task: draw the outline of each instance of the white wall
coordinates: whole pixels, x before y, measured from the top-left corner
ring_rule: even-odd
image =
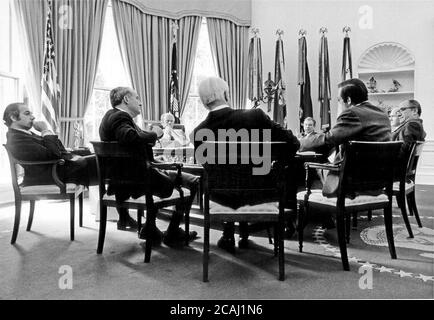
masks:
[[[332,122],[336,119],[337,99],[337,84],[340,80],[343,35],[342,28],[347,25],[351,27],[351,46],[353,62],[353,76],[357,76],[357,67],[359,58],[368,47],[381,42],[398,42],[408,48],[413,54],[415,58],[415,99],[421,103],[423,111],[422,116],[428,141],[434,139],[434,1],[342,1],[252,0],[252,27],[259,27],[262,46],[264,80],[270,70],[274,76],[274,54],[277,28],[285,32],[283,36],[286,72],[288,115],[289,128],[296,132],[299,126],[298,119],[299,89],[297,85],[298,51],[298,31],[302,28],[307,31],[308,61],[310,70],[312,98],[315,119],[319,119],[318,97],[318,79],[319,29],[327,26],[330,64]],[[430,142],[422,159],[422,171],[432,175],[432,181],[423,181],[434,183],[434,146]],[[361,29],[358,24],[362,16],[358,9],[366,4],[373,8],[373,29]]]

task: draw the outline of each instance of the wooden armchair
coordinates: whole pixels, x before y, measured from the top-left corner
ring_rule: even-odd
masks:
[[[22,201],[30,201],[30,209],[27,227],[27,231],[31,231],[36,200],[45,200],[66,199],[70,199],[70,240],[74,241],[75,207],[75,199],[79,197],[79,226],[82,227],[83,205],[83,196],[84,186],[78,185],[71,183],[63,183],[59,178],[57,174],[57,167],[66,163],[63,159],[47,161],[21,161],[14,158],[6,145],[3,145],[7,151],[9,159],[15,200],[15,217],[13,231],[11,240],[11,244],[15,244],[18,235],[21,213],[21,207]],[[29,185],[23,186],[20,182],[20,175],[18,172],[18,166],[39,166],[41,165],[52,165],[52,170],[53,184],[45,185]]]
[[[352,141],[344,146],[344,159],[339,165],[310,163],[305,163],[306,173],[306,191],[297,193],[297,199],[299,204],[298,217],[299,251],[302,252],[303,242],[303,230],[308,220],[309,212],[313,210],[321,210],[336,215],[337,232],[342,262],[344,270],[349,270],[349,265],[346,244],[349,240],[350,234],[351,213],[370,210],[383,209],[386,233],[390,252],[392,259],[396,259],[396,254],[393,237],[392,220],[392,196],[393,174],[394,169],[392,164],[397,155],[403,142],[364,142]],[[328,198],[322,195],[322,190],[311,190],[312,180],[309,174],[309,169],[318,169],[329,170],[329,174],[335,175],[339,180],[337,192],[337,197]]]
[[[146,227],[150,228],[155,225],[156,216],[158,209],[176,205],[180,206],[184,209],[185,215],[184,220],[186,237],[185,242],[188,246],[189,225],[190,197],[194,197],[188,189],[177,186],[170,197],[166,198],[162,198],[152,195],[152,186],[142,177],[131,178],[123,175],[121,165],[118,171],[113,173],[113,164],[134,159],[133,154],[130,149],[121,146],[116,142],[103,142],[91,141],[95,151],[97,162],[99,185],[99,193],[100,215],[99,233],[97,249],[98,254],[102,253],[105,239],[107,215],[107,207],[111,207],[131,209],[137,210],[138,231],[140,232],[141,222],[141,218],[146,210]],[[115,196],[107,194],[107,185],[115,184],[127,187],[138,187],[140,183],[149,187],[149,191],[145,195],[135,199],[130,198],[122,202],[116,201]],[[152,233],[150,229],[146,231],[145,255],[144,262],[150,262],[152,246]],[[157,168],[177,170],[179,179],[180,179],[182,164],[175,163],[171,164],[161,163],[151,165]]]
[[[218,160],[215,164],[203,163],[204,169],[203,191],[204,195],[204,237],[203,260],[203,281],[208,282],[208,275],[210,228],[211,222],[263,222],[272,223],[274,227],[274,255],[278,256],[279,268],[279,280],[284,280],[284,230],[285,226],[284,209],[286,195],[284,166],[269,155],[263,154],[265,161],[269,161],[272,166],[270,172],[263,175],[253,175],[252,170],[258,163],[250,153],[241,152],[243,142],[224,142],[208,141],[204,143],[217,150],[219,144],[226,144],[226,150],[230,150],[235,145],[239,153],[233,158],[237,161],[231,162],[227,158],[224,165]],[[234,194],[243,202],[249,203],[236,209],[213,201],[220,194]],[[265,144],[269,144],[276,148],[285,144],[281,142],[265,142],[257,143],[262,150]],[[251,151],[255,143],[245,143]],[[225,158],[227,154],[219,154],[217,160]]]

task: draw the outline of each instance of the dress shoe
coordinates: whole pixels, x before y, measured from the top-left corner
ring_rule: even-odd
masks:
[[[155,244],[161,244],[163,237],[163,233],[155,226],[153,229],[151,238],[154,245]],[[139,238],[143,240],[146,240],[146,225],[144,225],[141,229],[139,234]]]
[[[129,216],[125,219],[120,219],[117,223],[117,228],[118,230],[127,231],[137,231],[138,227],[138,225],[136,221],[132,218]]]
[[[180,228],[175,232],[170,232],[170,233],[167,231],[163,232],[163,243],[168,246],[170,247],[181,246],[185,244],[186,234],[186,232],[181,228]],[[197,238],[197,232],[195,231],[190,231],[188,237],[188,242],[190,242]]]
[[[217,245],[218,247],[225,250],[230,253],[234,254],[235,252],[235,240],[234,238],[230,238],[222,237],[218,240]]]
[[[248,249],[250,246],[250,240],[249,240],[246,238],[241,238],[238,242],[238,247],[241,249]]]

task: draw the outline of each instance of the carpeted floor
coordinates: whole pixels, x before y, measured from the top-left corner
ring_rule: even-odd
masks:
[[[28,204],[24,206],[20,231],[16,245],[9,245],[14,211],[13,206],[0,207],[0,299],[145,299],[149,300],[174,299],[346,299],[434,299],[434,293],[434,196],[434,186],[418,186],[417,201],[424,228],[418,228],[413,217],[409,218],[413,225],[414,239],[407,239],[399,208],[394,204],[394,228],[398,259],[392,261],[385,241],[383,223],[380,211],[376,211],[371,222],[367,221],[365,212],[359,215],[358,229],[351,232],[351,242],[348,248],[351,271],[343,272],[336,239],[336,229],[324,230],[313,223],[306,227],[304,253],[299,253],[296,237],[285,241],[285,257],[286,279],[283,283],[277,280],[278,270],[277,259],[273,257],[272,248],[264,234],[253,234],[251,249],[239,250],[234,256],[216,247],[221,230],[212,230],[211,235],[210,283],[202,283],[202,238],[197,239],[187,248],[174,249],[163,246],[154,248],[150,264],[143,264],[144,251],[143,242],[133,233],[116,230],[116,222],[108,222],[104,254],[96,255],[98,225],[95,221],[94,207],[85,202],[84,228],[76,227],[76,241],[69,242],[69,207],[67,202],[41,202],[37,204],[32,232],[25,232]],[[202,235],[201,219],[192,219],[192,229]],[[61,289],[70,270],[72,273],[72,289]],[[161,218],[157,223],[163,231],[168,222]]]

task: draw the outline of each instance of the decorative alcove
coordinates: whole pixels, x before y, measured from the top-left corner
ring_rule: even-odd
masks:
[[[372,46],[363,53],[359,61],[358,68],[359,78],[367,85],[369,92],[369,100],[376,105],[378,105],[388,110],[398,105],[401,101],[414,98],[415,60],[413,54],[404,46],[398,43],[392,42],[384,42]]]

